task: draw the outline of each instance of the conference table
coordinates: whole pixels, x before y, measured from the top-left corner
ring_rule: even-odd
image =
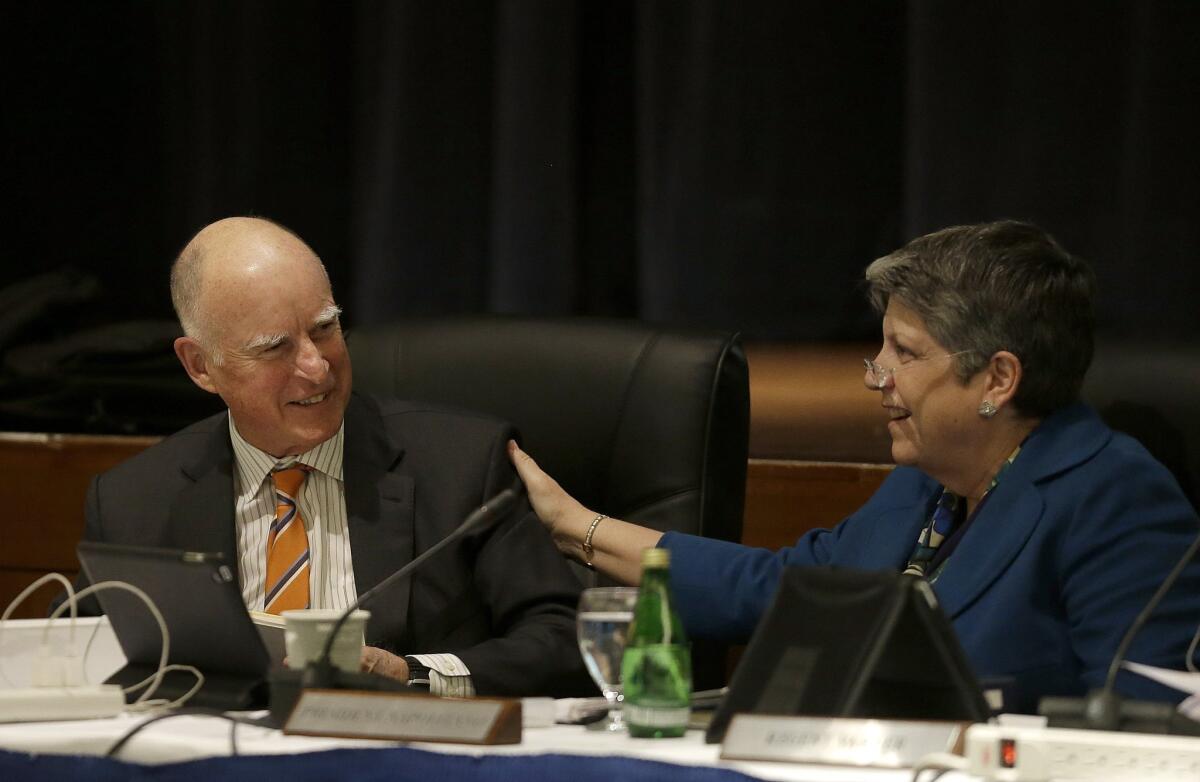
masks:
[[[910,780],[909,771],[720,760],[718,746],[704,744],[701,731],[690,731],[681,739],[637,740],[622,734],[603,734],[573,724],[525,729],[520,745],[482,747],[463,745],[390,742],[289,736],[270,728],[240,725],[236,729],[237,757],[231,756],[231,724],[215,718],[183,716],[149,725],[122,748],[116,761],[101,758],[123,734],[147,717],[143,715],[86,721],[0,725],[0,779],[25,780],[79,779],[234,780],[385,779],[510,780],[514,779],[633,780],[670,778],[682,782],[735,782],[746,778],[830,782]],[[963,775],[946,775],[941,779],[972,779]]]
[[[115,758],[103,757],[119,739],[149,716],[129,713],[105,719],[0,724],[0,780],[56,780],[60,779],[186,781],[344,780],[517,780],[568,779],[572,782],[669,779],[684,782],[734,782],[747,779],[830,782],[911,780],[910,771],[852,767],[721,760],[719,746],[704,744],[702,731],[691,731],[679,739],[642,739],[590,730],[586,726],[558,724],[524,728],[521,744],[497,746],[395,742],[287,735],[270,727],[232,723],[212,716],[180,715],[148,725],[123,746]],[[43,620],[9,622],[0,638],[0,672],[9,687],[27,686],[32,659],[43,653]],[[57,653],[65,644],[79,654],[90,641],[86,662],[88,679],[95,681],[122,665],[123,657],[105,619],[80,619],[74,639],[66,641],[60,628],[54,630]],[[951,771],[938,779],[959,782],[975,778]]]

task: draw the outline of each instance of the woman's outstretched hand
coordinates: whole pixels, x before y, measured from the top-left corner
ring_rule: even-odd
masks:
[[[550,532],[561,550],[578,546],[578,541],[573,539],[573,535],[578,532],[574,528],[582,524],[586,527],[593,514],[572,497],[550,476],[541,469],[530,455],[521,450],[514,440],[508,442],[508,454],[518,474],[525,485],[530,502],[537,516]]]
[[[559,550],[566,556],[589,565],[619,583],[637,585],[641,574],[641,558],[643,549],[655,547],[663,535],[659,531],[596,514],[574,499],[527,454],[520,449],[514,441],[508,441],[508,454],[525,486],[533,509],[550,534]],[[592,543],[594,548],[585,551],[584,543]]]

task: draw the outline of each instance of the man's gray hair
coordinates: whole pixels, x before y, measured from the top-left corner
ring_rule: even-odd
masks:
[[[200,302],[203,283],[203,270],[207,247],[205,243],[195,241],[203,229],[190,239],[173,263],[170,272],[170,290],[173,306],[184,333],[198,342],[212,361],[219,365],[223,358],[213,341],[211,325],[201,309]],[[309,246],[291,229],[269,218],[255,216],[250,218],[270,225],[288,234],[304,246]],[[328,271],[316,253],[309,248],[327,283],[329,279]]]
[[[200,326],[199,301],[201,289],[201,281],[202,252],[189,243],[177,257],[171,268],[170,275],[170,288],[172,303],[181,326],[185,334],[198,340],[203,344],[202,330]]]
[[[1033,224],[1014,221],[997,222],[951,227],[914,239],[902,248],[869,264],[865,274],[870,302],[882,314],[893,296],[917,313],[932,336],[950,352],[968,351],[954,358],[955,372],[964,383],[985,367],[997,351],[1008,350],[1022,362],[1023,377],[1013,404],[1024,415],[1043,416],[1076,400],[1093,354],[1095,276],[1086,262],[1067,253],[1051,236]]]

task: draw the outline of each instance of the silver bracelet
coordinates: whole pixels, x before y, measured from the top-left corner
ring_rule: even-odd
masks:
[[[582,545],[582,550],[585,557],[585,565],[590,569],[595,569],[592,560],[594,554],[594,550],[592,542],[596,528],[603,519],[608,518],[607,514],[598,514],[592,521],[589,527]]]

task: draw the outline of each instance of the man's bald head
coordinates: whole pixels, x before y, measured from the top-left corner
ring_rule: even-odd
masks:
[[[170,287],[173,306],[185,334],[200,342],[214,359],[220,360],[219,352],[215,350],[213,323],[209,314],[210,304],[205,302],[206,284],[211,278],[244,272],[259,263],[279,255],[278,250],[288,247],[313,260],[328,283],[328,274],[318,256],[291,230],[268,219],[256,217],[232,217],[217,221],[201,229],[185,246],[171,267]]]
[[[270,221],[256,218],[229,218],[205,227],[185,246],[172,270],[172,296],[187,334],[176,339],[173,347],[187,374],[198,387],[220,396],[227,404],[232,423],[247,442],[275,457],[303,453],[338,433],[352,388],[351,364],[341,330],[337,306],[324,267],[310,248],[292,232]]]

